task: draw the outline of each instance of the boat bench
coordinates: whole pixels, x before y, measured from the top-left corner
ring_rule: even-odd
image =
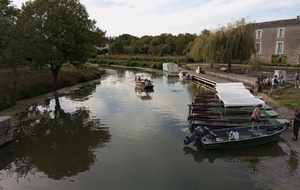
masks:
[[[239,139],[249,139],[251,136],[252,135],[239,135]]]

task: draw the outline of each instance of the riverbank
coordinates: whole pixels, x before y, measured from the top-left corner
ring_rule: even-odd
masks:
[[[15,102],[23,100],[45,94],[51,92],[55,92],[51,71],[48,69],[38,70],[28,69],[15,72],[12,70],[5,72],[1,73],[0,90],[0,111],[8,108],[14,106]],[[59,74],[58,83],[58,89],[66,87],[72,86],[79,83],[84,83],[88,81],[101,78],[101,75],[105,73],[104,69],[98,68],[98,65],[87,64],[83,69],[78,69],[70,65],[63,66]]]
[[[292,101],[296,101],[294,98],[290,97],[295,95],[300,94],[300,89],[295,89],[292,87],[286,86],[284,87],[280,87],[279,91],[277,91],[277,95],[273,95],[272,97],[269,93],[268,95],[269,89],[265,90],[264,91],[259,93],[258,96],[261,96],[266,103],[267,104],[275,111],[279,114],[279,118],[290,119],[293,117],[294,111],[293,109],[287,107],[282,105],[280,101],[282,101],[283,97],[287,100]],[[212,76],[225,79],[229,81],[240,82],[242,82],[248,84],[253,84],[257,80],[257,76],[248,76],[245,74],[239,74],[227,72],[222,72],[215,70],[210,69],[207,67],[202,68],[207,71],[203,75],[202,73],[201,77],[210,76]],[[299,159],[300,157],[300,141],[294,141],[292,140],[293,136],[293,132],[292,127],[288,127],[281,135],[282,140],[286,143],[291,150],[296,154]],[[196,68],[198,66],[194,65],[189,65],[192,70]],[[288,90],[292,90],[296,93],[292,94],[288,93]],[[299,104],[294,105],[299,107]]]

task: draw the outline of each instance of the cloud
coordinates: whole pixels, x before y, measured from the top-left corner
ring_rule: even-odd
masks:
[[[125,33],[140,37],[144,35],[159,35],[163,33],[170,33],[174,35],[181,33],[185,33],[200,34],[203,29],[213,30],[242,18],[247,18],[252,21],[260,22],[294,18],[299,14],[300,0],[294,0],[277,1],[271,0],[253,0],[249,1],[233,0],[145,0],[81,0],[80,2],[86,7],[91,19],[97,20],[97,26],[102,30],[107,31],[107,36],[117,36]],[[15,0],[14,2],[25,2],[25,0]]]

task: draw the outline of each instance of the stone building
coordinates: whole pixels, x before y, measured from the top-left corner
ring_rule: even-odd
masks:
[[[290,65],[299,65],[300,61],[300,16],[297,16],[297,18],[292,19],[272,21],[266,22],[256,23],[254,28],[256,45],[256,55],[267,63]]]

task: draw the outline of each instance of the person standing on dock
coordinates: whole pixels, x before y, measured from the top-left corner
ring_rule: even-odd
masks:
[[[260,126],[259,125],[261,120],[260,115],[260,111],[262,107],[262,105],[260,104],[256,106],[251,116],[252,122],[252,130],[254,130],[255,125],[257,128],[258,131]]]
[[[292,117],[293,123],[293,131],[294,135],[293,140],[296,141],[298,140],[298,136],[300,123],[300,115],[299,108],[296,108],[295,111],[293,119]]]

